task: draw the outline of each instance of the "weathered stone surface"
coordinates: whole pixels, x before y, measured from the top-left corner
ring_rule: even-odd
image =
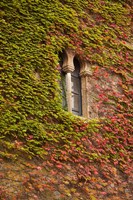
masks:
[[[101,174],[94,176],[90,176],[90,180],[86,182],[78,179],[75,173],[75,166],[68,165],[70,168],[66,167],[66,170],[60,170],[56,171],[54,168],[50,170],[46,170],[44,166],[40,165],[40,161],[36,162],[32,161],[11,162],[3,161],[0,165],[0,175],[1,179],[0,186],[1,200],[8,200],[17,199],[21,200],[25,199],[36,200],[36,199],[43,200],[69,200],[67,199],[74,200],[118,200],[132,200],[132,177],[133,176],[129,175],[128,179],[118,170],[114,167],[114,177],[112,177],[112,181],[110,181],[106,178],[102,178]]]

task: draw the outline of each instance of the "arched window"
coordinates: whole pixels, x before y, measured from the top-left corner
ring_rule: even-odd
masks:
[[[61,71],[61,82],[62,98],[62,104],[64,109],[70,111],[68,112],[72,112],[73,114],[81,116],[82,114],[82,103],[81,90],[81,86],[80,67],[80,63],[76,56],[75,57],[75,52],[67,50],[68,51],[66,51],[59,55]]]
[[[80,115],[81,117],[82,113],[82,106],[81,91],[81,86],[80,71],[80,64],[77,58],[74,57],[74,70],[71,74],[71,87],[72,97],[71,95],[72,101],[72,113],[76,114],[74,115]]]
[[[62,72],[61,76],[63,81],[65,85],[61,87],[63,88],[62,89],[63,99],[62,97],[63,103],[63,107],[67,105],[67,109],[66,110],[75,114],[76,115],[77,115],[89,118],[90,107],[89,104],[90,100],[89,93],[89,80],[91,75],[90,64],[86,61],[80,60],[80,63],[79,61],[76,54],[74,50],[70,49],[66,49],[64,53],[63,54],[61,68],[63,72]]]

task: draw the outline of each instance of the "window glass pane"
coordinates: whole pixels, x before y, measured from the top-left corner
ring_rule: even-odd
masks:
[[[72,75],[71,80],[72,88],[72,92],[79,93],[80,87],[80,83],[79,78],[73,77]]]
[[[72,110],[75,111],[79,112],[79,95],[75,94],[72,93]]]
[[[74,65],[75,69],[72,73],[71,79],[71,83],[72,99],[72,112],[76,115],[80,115],[82,114],[81,111],[82,108],[81,107],[82,102],[81,101],[81,85],[79,73],[80,73],[80,65],[79,61],[75,58],[74,59]]]
[[[78,77],[79,77],[79,68],[76,67],[74,71],[72,73],[73,76]]]

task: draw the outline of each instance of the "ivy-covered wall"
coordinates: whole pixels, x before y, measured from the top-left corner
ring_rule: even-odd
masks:
[[[116,0],[118,1],[108,0],[37,0],[1,0],[0,4],[1,8],[1,54],[0,77],[0,89],[1,93],[0,100],[1,104],[0,109],[0,154],[2,158],[12,159],[16,159],[23,154],[30,158],[35,156],[49,159],[48,167],[53,162],[57,169],[62,168],[62,163],[70,162],[72,165],[78,162],[76,169],[78,173],[79,180],[84,181],[88,181],[90,174],[99,174],[99,167],[113,164],[126,175],[131,173],[131,153],[132,109],[132,89],[131,84],[132,78],[131,74],[132,62],[131,19],[132,5],[132,1]],[[60,53],[67,48],[74,49],[82,60],[87,60],[91,64],[96,66],[93,70],[93,78],[97,81],[101,75],[108,82],[108,72],[120,77],[119,81],[120,93],[98,87],[99,98],[97,102],[97,106],[113,104],[110,116],[110,109],[108,109],[105,119],[94,120],[90,121],[72,115],[63,110],[62,107],[59,83],[60,77],[60,70],[58,67]],[[86,163],[88,163],[87,170],[82,170]],[[108,169],[110,174],[113,173],[111,167]],[[94,163],[98,163],[97,166],[93,168]],[[107,168],[105,167],[105,174],[106,175]]]

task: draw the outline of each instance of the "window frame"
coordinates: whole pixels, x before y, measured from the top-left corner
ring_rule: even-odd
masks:
[[[87,118],[90,118],[89,114],[90,108],[89,101],[90,103],[90,94],[89,90],[90,86],[89,80],[90,82],[90,77],[92,76],[92,72],[90,63],[87,61],[81,61],[81,60],[74,50],[70,49],[66,49],[64,52],[63,57],[63,63],[61,67],[62,69],[65,73],[66,94],[67,108],[68,112],[69,112],[73,113],[72,108],[72,90],[71,86],[72,84],[71,77],[72,73],[75,69],[74,63],[74,59],[75,57],[78,61],[80,65],[80,71],[79,75],[81,83],[81,102],[80,100],[81,109],[80,116]]]
[[[81,84],[80,69],[80,64],[77,58],[75,56],[74,58],[74,62],[73,60],[74,64],[74,70],[71,74],[71,83],[73,83],[74,83],[74,78],[76,82],[77,80],[77,90],[78,91],[74,90],[74,88],[71,89],[72,95],[72,113],[76,115],[82,116],[82,101],[81,88]],[[78,96],[78,107],[77,111],[76,108],[75,110],[73,106],[74,102],[74,96],[78,95],[76,96]],[[73,88],[74,84],[72,86]],[[72,80],[73,78],[73,82]]]

